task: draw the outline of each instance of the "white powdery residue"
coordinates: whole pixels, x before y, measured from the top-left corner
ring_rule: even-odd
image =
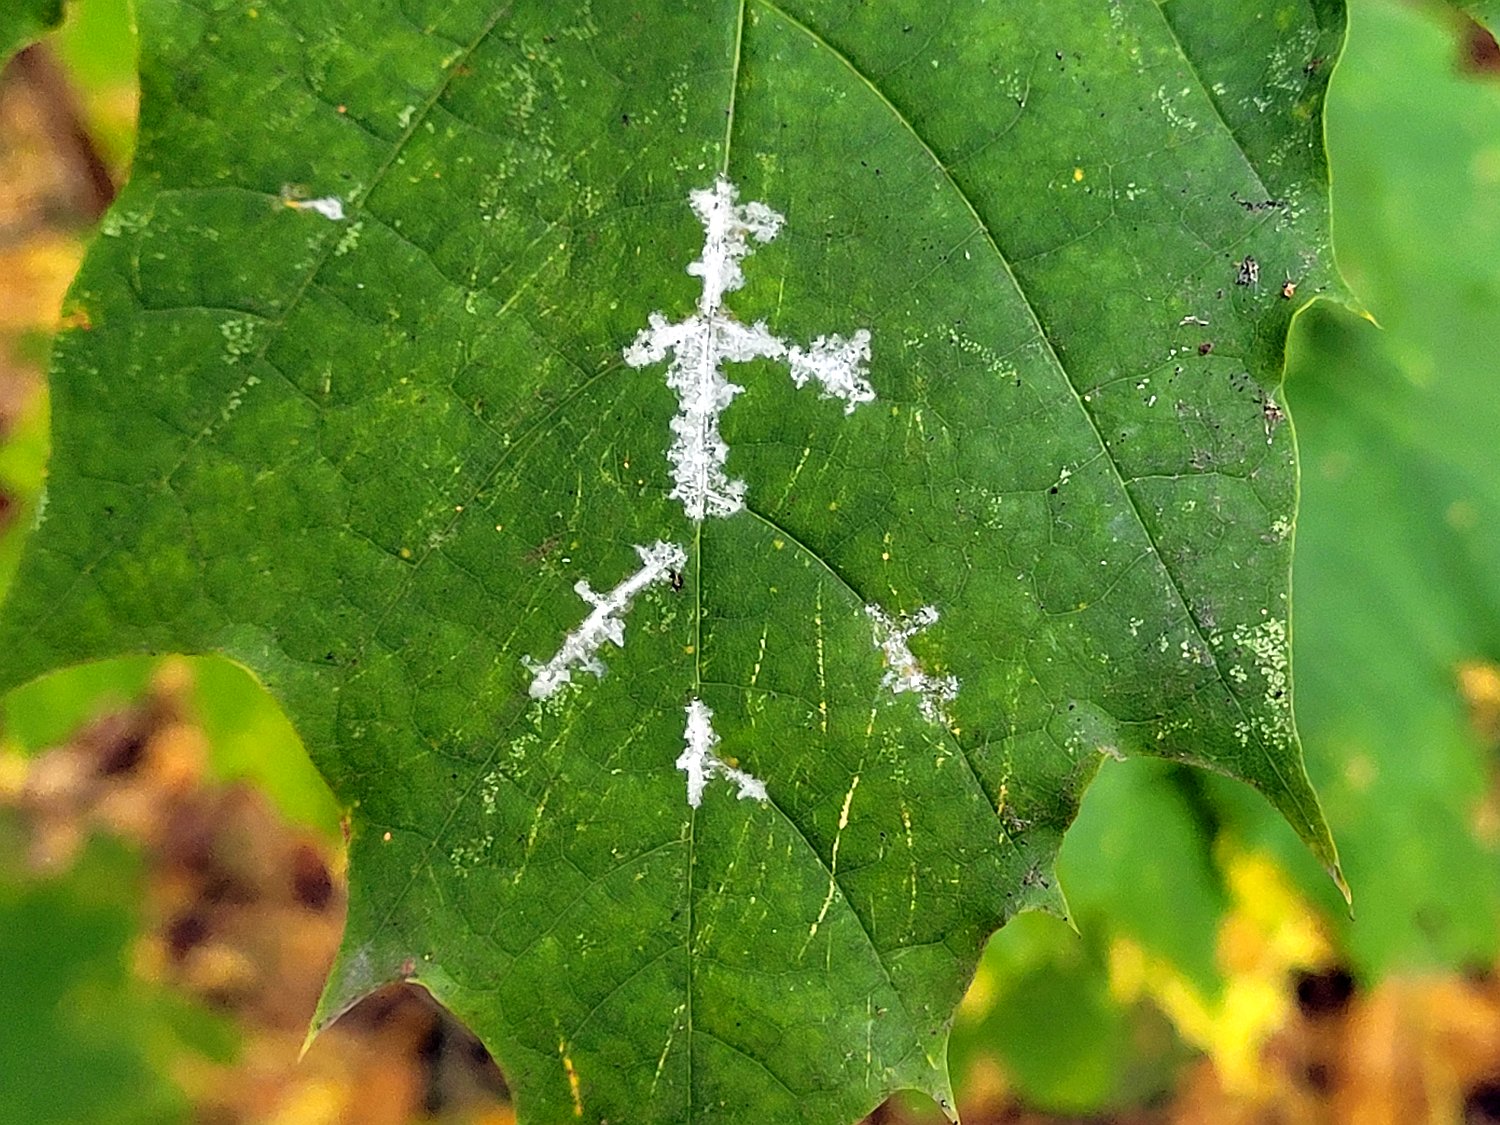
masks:
[[[738,799],[769,800],[765,784],[751,774],[727,764],[714,752],[720,738],[712,727],[713,711],[695,697],[686,708],[687,720],[684,732],[685,747],[674,765],[686,774],[688,804],[693,808],[699,808],[708,781],[717,775],[735,783],[738,789]]]
[[[648,586],[668,579],[671,572],[685,566],[685,551],[676,544],[659,541],[648,547],[635,546],[642,563],[641,567],[604,595],[594,591],[585,579],[574,585],[579,596],[594,607],[579,628],[568,635],[555,656],[544,664],[526,656],[521,659],[534,678],[529,690],[534,699],[548,698],[572,679],[572,670],[575,666],[599,676],[604,675],[605,667],[597,655],[606,640],[623,648],[624,624],[621,615],[629,609],[634,598]]]
[[[300,211],[312,211],[331,221],[342,221],[346,218],[342,199],[337,196],[328,196],[311,199],[300,198],[300,190],[288,184],[282,188],[280,196],[282,203],[289,208]]]
[[[746,238],[750,236],[763,243],[771,241],[780,231],[785,218],[761,202],[752,202],[741,206],[737,204],[738,190],[721,177],[711,189],[699,189],[690,193],[690,204],[704,226],[705,240],[702,256],[687,267],[687,273],[703,279],[703,291],[698,304],[699,313],[706,318],[719,315],[724,294],[742,287],[745,280],[740,262],[753,251]]]
[[[836,397],[845,400],[845,414],[852,413],[859,403],[874,401],[874,390],[863,373],[864,364],[870,359],[870,333],[862,328],[847,340],[837,335],[817,337],[808,350],[792,346],[788,355],[791,377],[797,388],[804,387],[809,379],[815,379],[823,385],[825,397]]]
[[[934,723],[946,721],[943,706],[957,697],[960,685],[955,676],[932,676],[923,670],[908,646],[910,638],[936,622],[940,616],[935,607],[925,606],[910,615],[903,615],[899,621],[894,620],[878,606],[870,605],[865,609],[873,624],[875,645],[883,651],[887,668],[881,682],[894,693],[917,692],[920,696],[920,709],[925,718]]]
[[[671,356],[666,383],[678,395],[679,409],[671,424],[674,439],[667,456],[673,467],[672,498],[681,501],[690,518],[727,517],[744,507],[745,482],[728,478],[724,470],[729,450],[719,430],[719,417],[743,388],[730,381],[721,370],[722,364],[765,358],[786,361],[794,383],[799,389],[815,378],[826,396],[844,399],[847,413],[876,396],[864,372],[870,356],[870,333],[860,329],[852,337],[820,336],[805,350],[771,334],[763,321],[747,326],[723,311],[723,296],[743,286],[745,279],[740,262],[754,250],[749,240],[766,243],[778,235],[784,218],[762,202],[737,204],[738,190],[721,178],[712,188],[691,192],[690,203],[706,231],[702,256],[687,266],[687,273],[702,279],[703,286],[695,314],[672,324],[658,311],[623,353],[627,365],[638,368],[658,363]]]
[[[295,205],[300,209],[313,211],[332,221],[342,221],[345,217],[342,200],[336,196],[329,196],[303,201]]]

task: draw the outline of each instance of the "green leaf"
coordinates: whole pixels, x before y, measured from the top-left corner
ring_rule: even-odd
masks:
[[[1356,964],[1372,975],[1423,967],[1489,963],[1496,954],[1495,918],[1500,910],[1500,855],[1484,811],[1494,785],[1493,760],[1466,713],[1459,691],[1459,666],[1500,659],[1500,474],[1493,454],[1500,421],[1491,355],[1500,324],[1500,179],[1500,89],[1454,72],[1451,22],[1398,3],[1369,3],[1357,9],[1329,116],[1341,261],[1383,328],[1329,314],[1310,319],[1288,377],[1304,452],[1303,511],[1297,556],[1299,712],[1311,762],[1362,897],[1357,919],[1344,936]]]
[[[1048,4],[513,4],[145,3],[139,8],[143,102],[136,170],[72,291],[82,327],[58,341],[48,502],[0,627],[0,689],[65,663],[129,651],[224,652],[276,694],[351,818],[351,901],[346,942],[324,1003],[326,1017],[393,977],[417,978],[478,1030],[506,1068],[524,1119],[850,1120],[899,1086],[945,1098],[948,1020],[988,935],[1023,906],[1062,907],[1051,865],[1101,755],[1152,754],[1214,767],[1260,788],[1331,870],[1337,863],[1291,725],[1285,630],[1296,462],[1277,402],[1285,329],[1302,298],[1339,291],[1329,259],[1320,104],[1343,31],[1340,4],[1281,10],[1215,0],[1060,11]],[[673,476],[669,355],[625,354],[654,311],[680,322],[703,297],[704,228],[688,200],[722,181],[785,217],[721,304],[765,357],[724,371],[746,388],[721,414],[728,477],[745,482],[744,511],[695,522],[671,493],[703,468]],[[637,592],[603,679],[572,666],[573,683],[544,699],[549,662],[592,609],[572,589],[587,580],[609,608]],[[869,331],[871,402],[831,402],[787,373],[855,376],[826,340]],[[694,809],[678,766],[693,709],[703,765],[741,780],[713,777]],[[916,618],[883,652],[868,608]]]
[[[0,12],[0,65],[8,61],[13,54],[62,22],[62,0],[9,0],[4,10]]]

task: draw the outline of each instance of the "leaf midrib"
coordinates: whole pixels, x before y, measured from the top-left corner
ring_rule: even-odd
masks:
[[[697,808],[690,804],[688,811],[687,840],[687,866],[685,891],[686,933],[684,949],[685,983],[683,1001],[686,1062],[685,1098],[687,1121],[693,1120],[693,1046],[694,1028],[693,997],[695,983],[693,946],[696,932],[696,918],[694,886]],[[743,42],[747,12],[747,0],[738,0],[733,56],[729,78],[725,125],[720,158],[719,175],[727,179],[734,132],[735,111],[743,57]],[[703,518],[694,523],[693,560],[697,577],[694,583],[694,620],[693,673],[695,698],[701,698],[703,684],[702,667],[703,578],[702,545]]]

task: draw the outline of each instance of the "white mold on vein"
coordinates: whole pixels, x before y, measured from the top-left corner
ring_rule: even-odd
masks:
[[[797,388],[817,380],[825,396],[843,399],[846,413],[876,397],[864,369],[870,357],[870,332],[861,328],[850,337],[820,336],[806,349],[772,335],[763,321],[747,327],[723,310],[724,296],[745,284],[740,262],[753,251],[749,239],[764,243],[776,238],[784,217],[761,202],[737,204],[737,189],[721,177],[712,188],[692,191],[689,202],[706,230],[702,256],[687,267],[688,274],[702,278],[703,286],[695,314],[673,324],[657,311],[623,354],[628,365],[639,368],[660,362],[671,354],[666,383],[678,394],[679,411],[670,424],[675,438],[667,455],[673,467],[674,486],[670,497],[681,501],[690,519],[701,520],[707,515],[726,517],[742,509],[746,482],[729,478],[724,471],[728,450],[719,430],[719,416],[743,388],[729,381],[721,369],[722,364],[764,358],[784,360]]]
[[[659,541],[648,547],[635,546],[643,565],[604,595],[594,591],[587,580],[580,580],[574,587],[580,597],[594,607],[579,627],[567,636],[558,652],[545,665],[528,656],[521,658],[534,677],[529,690],[534,699],[546,699],[571,681],[574,667],[602,676],[606,668],[597,655],[606,640],[621,648],[624,643],[624,615],[636,596],[652,584],[668,580],[672,572],[685,566],[685,551],[677,544]]]
[[[867,605],[866,612],[873,624],[875,645],[884,653],[886,668],[881,684],[896,694],[914,692],[920,695],[919,706],[922,714],[930,722],[938,723],[947,722],[943,705],[956,698],[960,684],[955,676],[932,676],[923,669],[909,648],[910,638],[935,623],[940,617],[935,607],[925,606],[910,615],[902,615],[899,620],[894,619],[877,606]]]
[[[685,747],[675,764],[686,776],[688,804],[693,808],[699,808],[708,781],[714,777],[722,777],[736,784],[739,799],[769,800],[765,784],[747,772],[731,766],[718,757],[714,750],[720,739],[712,726],[713,711],[695,697],[686,708],[687,720],[684,732]]]

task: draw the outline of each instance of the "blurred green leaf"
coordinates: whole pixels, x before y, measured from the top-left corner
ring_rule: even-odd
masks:
[[[1221,878],[1210,857],[1217,823],[1200,790],[1200,779],[1174,764],[1136,761],[1106,764],[1093,784],[1059,855],[1058,870],[1075,923],[1082,933],[1129,938],[1148,952],[1173,964],[1209,999],[1216,995],[1223,981],[1214,957],[1218,924],[1227,902]]]
[[[0,598],[8,589],[18,565],[26,530],[35,518],[37,501],[40,495],[48,449],[46,396],[38,393],[27,403],[16,418],[10,419],[0,444],[0,492],[13,506],[0,525]]]
[[[982,1022],[955,1027],[955,1065],[972,1053],[962,1041],[977,1041],[991,1047],[1030,1104],[1062,1112],[1091,1111],[1109,1103],[1118,1094],[1119,1076],[1128,1064],[1131,1051],[1127,1013],[1110,998],[1103,957],[1058,920],[1032,914],[1016,920],[994,940],[1008,946],[1012,942],[1046,950],[1047,956],[1032,959],[1024,971],[1003,973],[1002,985]]]
[[[134,145],[136,125],[132,108],[137,80],[136,35],[130,0],[70,0],[63,24],[48,42],[80,95],[92,141],[97,145],[118,179],[123,179]]]
[[[52,42],[59,58],[66,65],[70,77],[86,91],[133,85],[137,79],[136,36],[130,0],[70,0],[66,17]]]
[[[224,659],[201,658],[191,661],[194,681],[193,707],[208,742],[212,772],[220,779],[244,779],[257,783],[283,814],[296,823],[315,827],[331,840],[340,834],[341,809],[307,755],[295,730],[274,700],[248,671]]]
[[[1123,1003],[1111,994],[1107,957],[1108,934],[1098,925],[1080,935],[1056,918],[1030,913],[1014,920],[991,940],[972,991],[956,1019],[951,1041],[951,1061],[963,1104],[968,1098],[964,1085],[991,1060],[998,1062],[1014,1091],[1026,1105],[1057,1113],[1092,1113],[1109,1107],[1138,1104],[1170,1088],[1171,1077],[1185,1052],[1163,1019],[1142,1005]]]
[[[189,661],[192,676],[191,717],[197,720],[207,741],[209,774],[221,781],[243,779],[256,783],[287,819],[316,828],[330,839],[339,835],[341,811],[331,792],[307,756],[295,731],[270,695],[244,669],[218,658],[200,658]],[[0,702],[0,735],[10,747],[29,755],[64,743],[86,722],[143,698],[160,663],[155,658],[137,657],[93,662],[45,675],[14,691]]]
[[[1492,30],[1500,26],[1500,0],[1457,0],[1460,7]]]
[[[0,704],[0,734],[16,749],[29,754],[63,744],[86,722],[139,700],[146,693],[156,661],[146,656],[93,662],[54,672],[39,678],[8,694]]]
[[[1124,937],[1181,972],[1210,1004],[1224,984],[1215,956],[1218,927],[1228,900],[1211,858],[1217,815],[1199,789],[1199,775],[1174,764],[1140,760],[1106,763],[1091,786],[1059,853],[1058,872],[1077,932],[1052,918],[1028,917],[1015,920],[991,940],[952,1036],[951,1058],[962,1101],[964,1079],[986,1056],[998,1059],[1026,1104],[1058,1112],[1086,1112],[1134,1102],[1166,1088],[1183,1050],[1159,1017],[1111,997],[1106,951],[1110,943]]]

